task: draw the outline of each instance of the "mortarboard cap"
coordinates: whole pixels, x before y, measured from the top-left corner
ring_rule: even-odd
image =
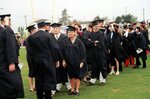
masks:
[[[45,26],[45,21],[47,21],[47,19],[39,19],[33,22],[37,23],[37,26],[40,27]]]
[[[133,27],[131,26],[128,27],[130,28],[128,29],[133,30]]]
[[[99,19],[96,21],[100,22],[104,22],[104,20],[103,19]]]
[[[51,23],[48,19],[46,22],[45,20],[45,24],[50,26],[51,24]]]
[[[68,31],[73,31],[78,30],[76,28],[72,26],[66,26],[68,27],[67,30]]]
[[[31,32],[31,30],[36,29],[35,24],[31,24],[33,25],[29,25],[26,29],[29,31],[27,32]]]
[[[2,14],[4,15],[0,15],[0,19],[2,20],[6,17],[10,17],[12,15],[10,14]]]
[[[54,23],[49,26],[55,27],[59,27],[63,24],[56,23]]]
[[[95,20],[91,22],[92,26],[98,25],[99,21],[97,20]]]

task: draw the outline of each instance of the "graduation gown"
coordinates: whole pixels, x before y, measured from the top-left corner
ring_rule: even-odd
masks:
[[[63,58],[66,62],[67,65],[66,68],[69,75],[69,78],[78,78],[78,79],[82,78],[85,72],[84,70],[86,67],[86,65],[82,66],[84,67],[80,68],[80,64],[82,61],[85,65],[86,62],[86,56],[85,47],[82,41],[77,37],[75,40],[75,41],[73,44],[69,38],[66,38],[63,42]]]
[[[22,80],[20,70],[18,66],[18,52],[16,39],[13,31],[10,27],[7,26],[4,28],[0,26],[0,99],[15,98],[22,98],[24,97],[24,93]],[[15,71],[10,73],[8,70],[9,70],[9,64],[10,64],[13,63],[15,64]]]
[[[57,83],[63,83],[68,82],[68,76],[66,68],[65,69],[62,65],[62,58],[60,61],[60,65],[57,69],[56,67],[56,71]],[[57,39],[55,38],[56,41],[59,46],[61,52],[62,54],[62,48],[63,50],[62,46],[64,46],[62,44],[63,40],[67,37],[63,34],[60,34],[60,37]]]
[[[35,77],[35,85],[36,89],[41,91],[54,90],[56,89],[56,69],[55,64],[59,59],[60,56],[59,47],[58,45],[52,36],[48,33],[42,30],[40,30],[30,36],[28,44],[31,49],[29,53],[32,53],[33,57]]]
[[[28,64],[29,70],[28,76],[31,77],[35,77],[34,66],[34,60],[32,50],[30,46],[29,45],[29,39],[31,35],[27,37],[29,38],[26,39],[26,45],[27,55],[26,56]]]
[[[108,41],[108,49],[110,49],[110,56],[111,58],[115,58],[120,62],[124,61],[125,60],[127,56],[121,44],[122,37],[121,39],[121,37],[118,33],[114,32],[113,31],[113,36],[111,39],[111,32],[108,36],[109,41],[108,39],[109,43]]]
[[[87,39],[86,44],[86,45],[88,49],[88,58],[92,66],[92,72],[91,77],[94,78],[98,78],[99,80],[99,75],[101,71],[103,78],[106,78],[107,73],[106,62],[106,56],[105,54],[106,50],[104,42],[104,33],[103,33],[99,31],[97,32],[93,33],[95,32],[90,33],[86,39]],[[98,44],[97,42],[95,46],[95,41],[98,41]]]
[[[138,34],[135,34],[135,39],[136,49],[140,48],[144,51],[139,54],[136,54],[139,56],[143,58],[143,59],[147,59],[146,52],[147,47],[146,46],[146,41],[143,34],[142,33]]]
[[[129,33],[127,37],[123,36],[123,47],[128,56],[129,56],[131,55],[135,57],[137,55],[136,51],[135,38],[133,34],[134,33]]]

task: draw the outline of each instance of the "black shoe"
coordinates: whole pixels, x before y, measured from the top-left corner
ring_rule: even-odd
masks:
[[[57,93],[61,93],[60,92],[59,90],[56,90],[55,94]]]
[[[139,68],[139,65],[136,65],[132,67],[134,69]]]
[[[143,66],[143,69],[147,68],[145,67],[147,66]]]
[[[87,84],[88,86],[95,85],[93,83],[89,82]]]
[[[70,91],[69,93],[68,91],[68,95],[75,95],[75,92],[74,91]]]
[[[75,92],[75,95],[78,96],[79,96],[79,92]]]
[[[82,81],[86,84],[89,83],[85,80]]]
[[[102,82],[101,81],[100,86],[104,86],[105,84],[106,83]]]

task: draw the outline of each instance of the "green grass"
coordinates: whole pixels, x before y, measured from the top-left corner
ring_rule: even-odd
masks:
[[[65,86],[62,88],[60,93],[56,94],[53,98],[54,99],[150,99],[150,60],[150,56],[149,54],[147,61],[147,67],[146,69],[142,69],[141,67],[138,69],[133,69],[130,67],[124,68],[120,75],[118,76],[113,75],[109,75],[107,79],[107,84],[104,86],[100,86],[98,82],[98,80],[96,84],[97,85],[89,86],[84,85],[82,82],[80,92],[80,96],[68,96],[67,93]],[[20,51],[20,58],[21,60],[24,64],[24,66],[22,70],[22,76],[24,85],[25,95],[25,99],[36,99],[36,95],[35,92],[31,92],[29,91],[28,78],[28,68],[26,60],[26,52],[24,48],[23,47]]]

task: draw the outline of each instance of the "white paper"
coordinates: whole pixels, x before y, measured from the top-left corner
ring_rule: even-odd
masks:
[[[141,49],[140,50],[136,50],[136,51],[138,54],[144,51]]]

